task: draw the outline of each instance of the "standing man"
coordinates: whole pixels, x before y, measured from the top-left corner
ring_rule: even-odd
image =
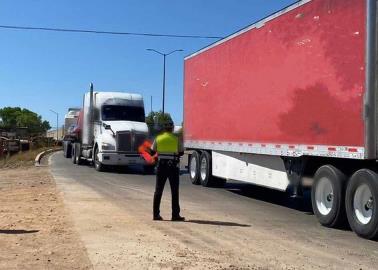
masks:
[[[153,151],[157,152],[158,156],[156,183],[153,205],[153,220],[159,221],[164,219],[160,215],[160,204],[164,188],[167,178],[169,179],[172,197],[172,221],[183,221],[186,219],[180,216],[179,195],[179,170],[180,158],[183,154],[183,150],[181,148],[178,137],[173,134],[174,126],[172,119],[165,121],[163,128],[163,133],[157,136],[152,146]]]

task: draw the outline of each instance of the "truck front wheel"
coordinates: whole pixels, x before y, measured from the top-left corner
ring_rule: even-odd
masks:
[[[82,164],[81,155],[81,147],[80,143],[75,143],[73,148],[75,148],[75,164],[80,165]]]
[[[98,155],[99,151],[97,146],[95,149],[93,160],[94,160],[94,164],[95,170],[100,172],[104,171],[104,166],[99,160]]]
[[[346,176],[341,171],[334,167],[329,165],[325,165],[318,169],[315,175],[311,194],[312,206],[315,214],[318,220],[323,226],[330,227],[336,227],[346,221],[345,214],[344,199]]]
[[[378,206],[378,175],[372,171],[367,169],[363,169],[356,172],[351,178],[348,184],[346,194],[346,200],[345,200],[347,215],[349,223],[353,231],[358,235],[364,238],[371,239],[377,238],[378,234],[378,212],[377,214]]]

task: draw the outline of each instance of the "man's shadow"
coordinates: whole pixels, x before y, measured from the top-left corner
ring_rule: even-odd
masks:
[[[0,230],[0,234],[11,234],[9,235],[16,234],[30,234],[37,233],[40,231],[38,230]]]
[[[191,223],[205,225],[221,226],[236,227],[251,227],[251,226],[247,224],[243,224],[231,222],[217,221],[198,220],[187,220],[184,222],[189,223]]]

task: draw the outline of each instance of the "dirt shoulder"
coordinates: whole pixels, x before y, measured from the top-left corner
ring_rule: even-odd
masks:
[[[91,269],[92,266],[87,256],[86,250],[74,229],[61,197],[57,192],[55,184],[47,168],[43,167],[37,168],[30,166],[23,166],[16,169],[0,169],[0,269]]]
[[[358,238],[348,231],[327,229],[320,226],[313,217],[260,201],[252,202],[239,196],[230,196],[222,191],[198,188],[182,183],[180,189],[182,212],[187,218],[187,222],[177,223],[168,221],[154,222],[151,219],[152,200],[154,188],[154,177],[135,174],[99,173],[88,166],[72,166],[70,160],[64,159],[61,153],[56,153],[51,158],[51,172],[59,189],[64,195],[64,202],[73,219],[75,227],[87,249],[88,255],[95,269],[223,269],[275,269],[279,270],[308,269],[352,269],[377,269],[378,257],[377,243]],[[164,218],[169,218],[170,210],[170,201],[169,187],[166,188],[162,203],[162,213]]]

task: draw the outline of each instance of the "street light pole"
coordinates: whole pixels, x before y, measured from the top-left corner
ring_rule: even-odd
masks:
[[[163,96],[162,105],[162,109],[163,115],[165,112],[165,96],[166,78],[166,57],[176,52],[180,52],[184,51],[182,49],[171,51],[173,52],[167,53],[163,53],[154,49],[148,49],[146,50],[154,52],[163,56]]]
[[[163,91],[162,108],[162,112],[164,116],[165,110],[165,92],[166,76],[166,56],[168,55],[164,54],[163,56],[164,62],[163,67],[164,65],[163,72]]]
[[[152,106],[153,102],[153,98],[151,94],[151,96],[150,99],[151,97],[150,102],[150,112],[154,111],[153,110],[153,104]]]
[[[57,133],[56,137],[58,143],[59,137],[59,123],[58,125],[59,121],[59,114],[56,112],[50,109],[50,111],[55,114],[56,114],[56,131]]]

